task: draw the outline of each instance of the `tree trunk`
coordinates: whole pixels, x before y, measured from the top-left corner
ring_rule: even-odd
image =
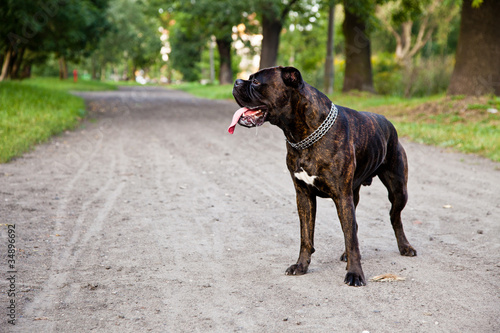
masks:
[[[12,79],[18,79],[19,77],[19,72],[24,56],[26,48],[25,47],[21,47],[19,51],[18,51],[15,59],[12,65],[11,75],[10,75]]]
[[[217,46],[220,58],[219,79],[219,84],[222,85],[227,84],[231,84],[233,81],[231,63],[231,45],[232,39],[231,35],[216,39]]]
[[[91,78],[92,80],[96,80],[98,79],[97,74],[98,67],[97,58],[95,54],[93,54],[91,58],[91,73],[92,71]]]
[[[64,57],[65,56],[60,56],[59,59],[59,78],[62,80],[64,80],[68,78],[68,70],[67,63]]]
[[[2,69],[0,76],[0,82],[3,81],[7,78],[8,78],[9,70],[10,66],[11,68],[12,51],[13,53],[12,47],[9,47],[6,54],[4,58]]]
[[[137,78],[136,74],[137,70],[137,67],[135,63],[131,66],[133,66],[132,69],[131,75],[128,77],[131,77],[131,80],[135,82]]]
[[[299,0],[289,0],[287,4],[280,8],[281,12],[272,6],[271,2],[262,2],[264,7],[261,7],[262,21],[262,32],[263,38],[261,46],[261,55],[259,67],[261,69],[276,66],[278,52],[279,48],[280,36],[284,21],[285,21],[290,11],[296,4]]]
[[[29,61],[25,61],[23,67],[22,71],[21,72],[20,79],[26,79],[31,77],[31,64]]]
[[[99,79],[102,81],[104,81],[106,78],[106,64],[105,62],[100,64],[100,75]],[[112,74],[114,74],[113,72]]]
[[[213,84],[215,80],[215,73],[214,54],[214,48],[215,36],[212,35],[210,41],[210,55],[209,53],[210,59],[210,83]]]
[[[500,96],[500,1],[496,0],[484,0],[479,8],[472,8],[472,0],[464,0],[462,6],[460,29],[456,55],[456,62],[448,90],[448,94],[453,95],[480,95],[492,93]]]
[[[327,94],[333,94],[334,74],[334,57],[333,53],[334,43],[334,18],[335,4],[331,4],[329,8],[328,34],[327,47],[327,53],[325,62],[324,85],[324,92]]]
[[[282,21],[278,18],[270,18],[264,14],[262,20],[262,32],[263,36],[262,45],[261,55],[259,67],[261,69],[276,66],[277,57],[278,53],[280,38],[280,34],[282,29]]]
[[[371,52],[370,41],[366,33],[366,22],[360,17],[350,12],[350,9],[344,1],[345,17],[343,24],[343,31],[345,38],[345,49],[346,55],[345,72],[343,90],[345,92],[352,90],[369,91],[374,93],[371,62]]]

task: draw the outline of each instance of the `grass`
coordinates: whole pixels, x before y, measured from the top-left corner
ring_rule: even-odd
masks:
[[[41,77],[39,78],[34,78],[26,80],[20,82],[23,86],[27,86],[47,89],[67,92],[72,91],[88,91],[111,90],[116,90],[118,85],[106,82],[94,81],[79,80],[75,84],[72,79],[65,80],[61,80],[57,78],[49,77]]]
[[[68,80],[63,81],[52,78],[38,78],[16,82],[0,82],[0,163],[4,163],[30,149],[36,144],[46,141],[52,136],[60,133],[65,130],[74,128],[86,114],[84,100],[79,97],[70,94],[69,90],[95,90],[116,89],[115,85],[98,82],[80,81],[76,84]]]
[[[383,114],[394,123],[400,135],[416,142],[448,148],[465,153],[472,153],[486,157],[494,161],[500,162],[500,113],[488,113],[488,109],[495,109],[500,110],[500,98],[493,96],[476,97],[435,95],[436,96],[407,99],[401,97],[377,95],[366,93],[355,92],[346,94],[335,94],[329,97],[337,104],[360,110],[365,110]],[[232,85],[219,86],[194,84],[190,83],[172,86],[172,88],[186,91],[198,97],[213,99],[233,99],[231,93]]]
[[[403,103],[369,109],[373,111],[383,114],[394,122],[400,135],[407,137],[416,142],[448,148],[465,153],[472,153],[486,157],[494,161],[500,162],[500,114],[488,113],[488,109],[500,109],[500,102],[497,98],[485,96],[479,97],[467,97],[458,99],[453,97],[440,96],[427,100],[422,100],[418,103],[413,105],[404,105]]]
[[[482,123],[468,124],[461,123],[448,125],[423,123],[399,122],[395,122],[396,127],[401,135],[409,137],[412,141],[454,149],[461,152],[478,154],[488,158],[494,161],[500,162],[500,138],[498,126],[494,126]]]

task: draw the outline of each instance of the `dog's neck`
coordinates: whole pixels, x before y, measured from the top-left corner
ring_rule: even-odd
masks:
[[[292,142],[298,142],[309,136],[312,133],[320,126],[329,114],[332,103],[328,97],[310,85],[304,82],[303,86],[291,95],[290,102],[290,108],[296,112],[290,113],[286,119],[282,119],[278,125],[283,131],[287,139]],[[319,109],[313,108],[312,105],[320,106]]]

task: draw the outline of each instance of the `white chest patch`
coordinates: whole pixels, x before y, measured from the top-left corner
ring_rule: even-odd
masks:
[[[311,176],[302,168],[301,168],[302,170],[303,171],[294,173],[294,176],[298,179],[309,185],[314,186],[314,180],[318,177],[316,176]]]

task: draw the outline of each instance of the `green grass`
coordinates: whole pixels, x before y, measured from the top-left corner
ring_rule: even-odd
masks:
[[[75,127],[85,115],[85,105],[82,98],[69,94],[69,90],[95,90],[116,89],[116,86],[99,82],[80,81],[76,84],[68,80],[63,81],[52,78],[39,78],[16,82],[0,82],[0,163],[4,163],[17,156],[31,149],[34,145],[45,141],[54,135]]]
[[[49,77],[41,77],[39,78],[34,78],[22,81],[20,82],[24,86],[28,86],[42,88],[46,88],[52,90],[63,91],[67,92],[72,91],[88,91],[111,90],[116,90],[118,85],[113,83],[104,82],[98,81],[93,81],[79,80],[75,84],[72,79],[65,80],[61,80],[57,78]]]
[[[402,108],[411,107],[427,102],[436,100],[443,97],[439,95],[407,99],[402,97],[394,96],[378,95],[367,93],[361,93],[357,93],[339,94],[329,95],[329,98],[337,104],[357,110],[371,110],[369,109],[390,105],[397,105]]]
[[[426,123],[404,122],[394,122],[400,135],[407,137],[416,142],[443,147],[450,148],[461,152],[477,154],[488,158],[494,161],[500,162],[500,128],[496,125],[481,122],[469,124],[470,123],[454,123],[445,125],[438,123],[432,124]]]
[[[450,148],[460,152],[477,154],[488,158],[494,161],[500,162],[500,113],[494,114],[487,114],[486,109],[491,107],[500,108],[500,98],[493,96],[483,98],[483,103],[468,103],[468,96],[456,96],[448,97],[441,95],[427,97],[407,99],[400,97],[368,94],[370,93],[355,92],[347,94],[335,94],[328,97],[337,104],[359,110],[373,111],[384,115],[394,123],[398,130],[400,136],[407,137],[413,141],[426,144]],[[213,85],[204,85],[190,83],[170,87],[186,91],[198,97],[213,99],[233,99],[231,92],[232,85],[217,86]],[[458,113],[461,109],[474,110],[471,115]]]

